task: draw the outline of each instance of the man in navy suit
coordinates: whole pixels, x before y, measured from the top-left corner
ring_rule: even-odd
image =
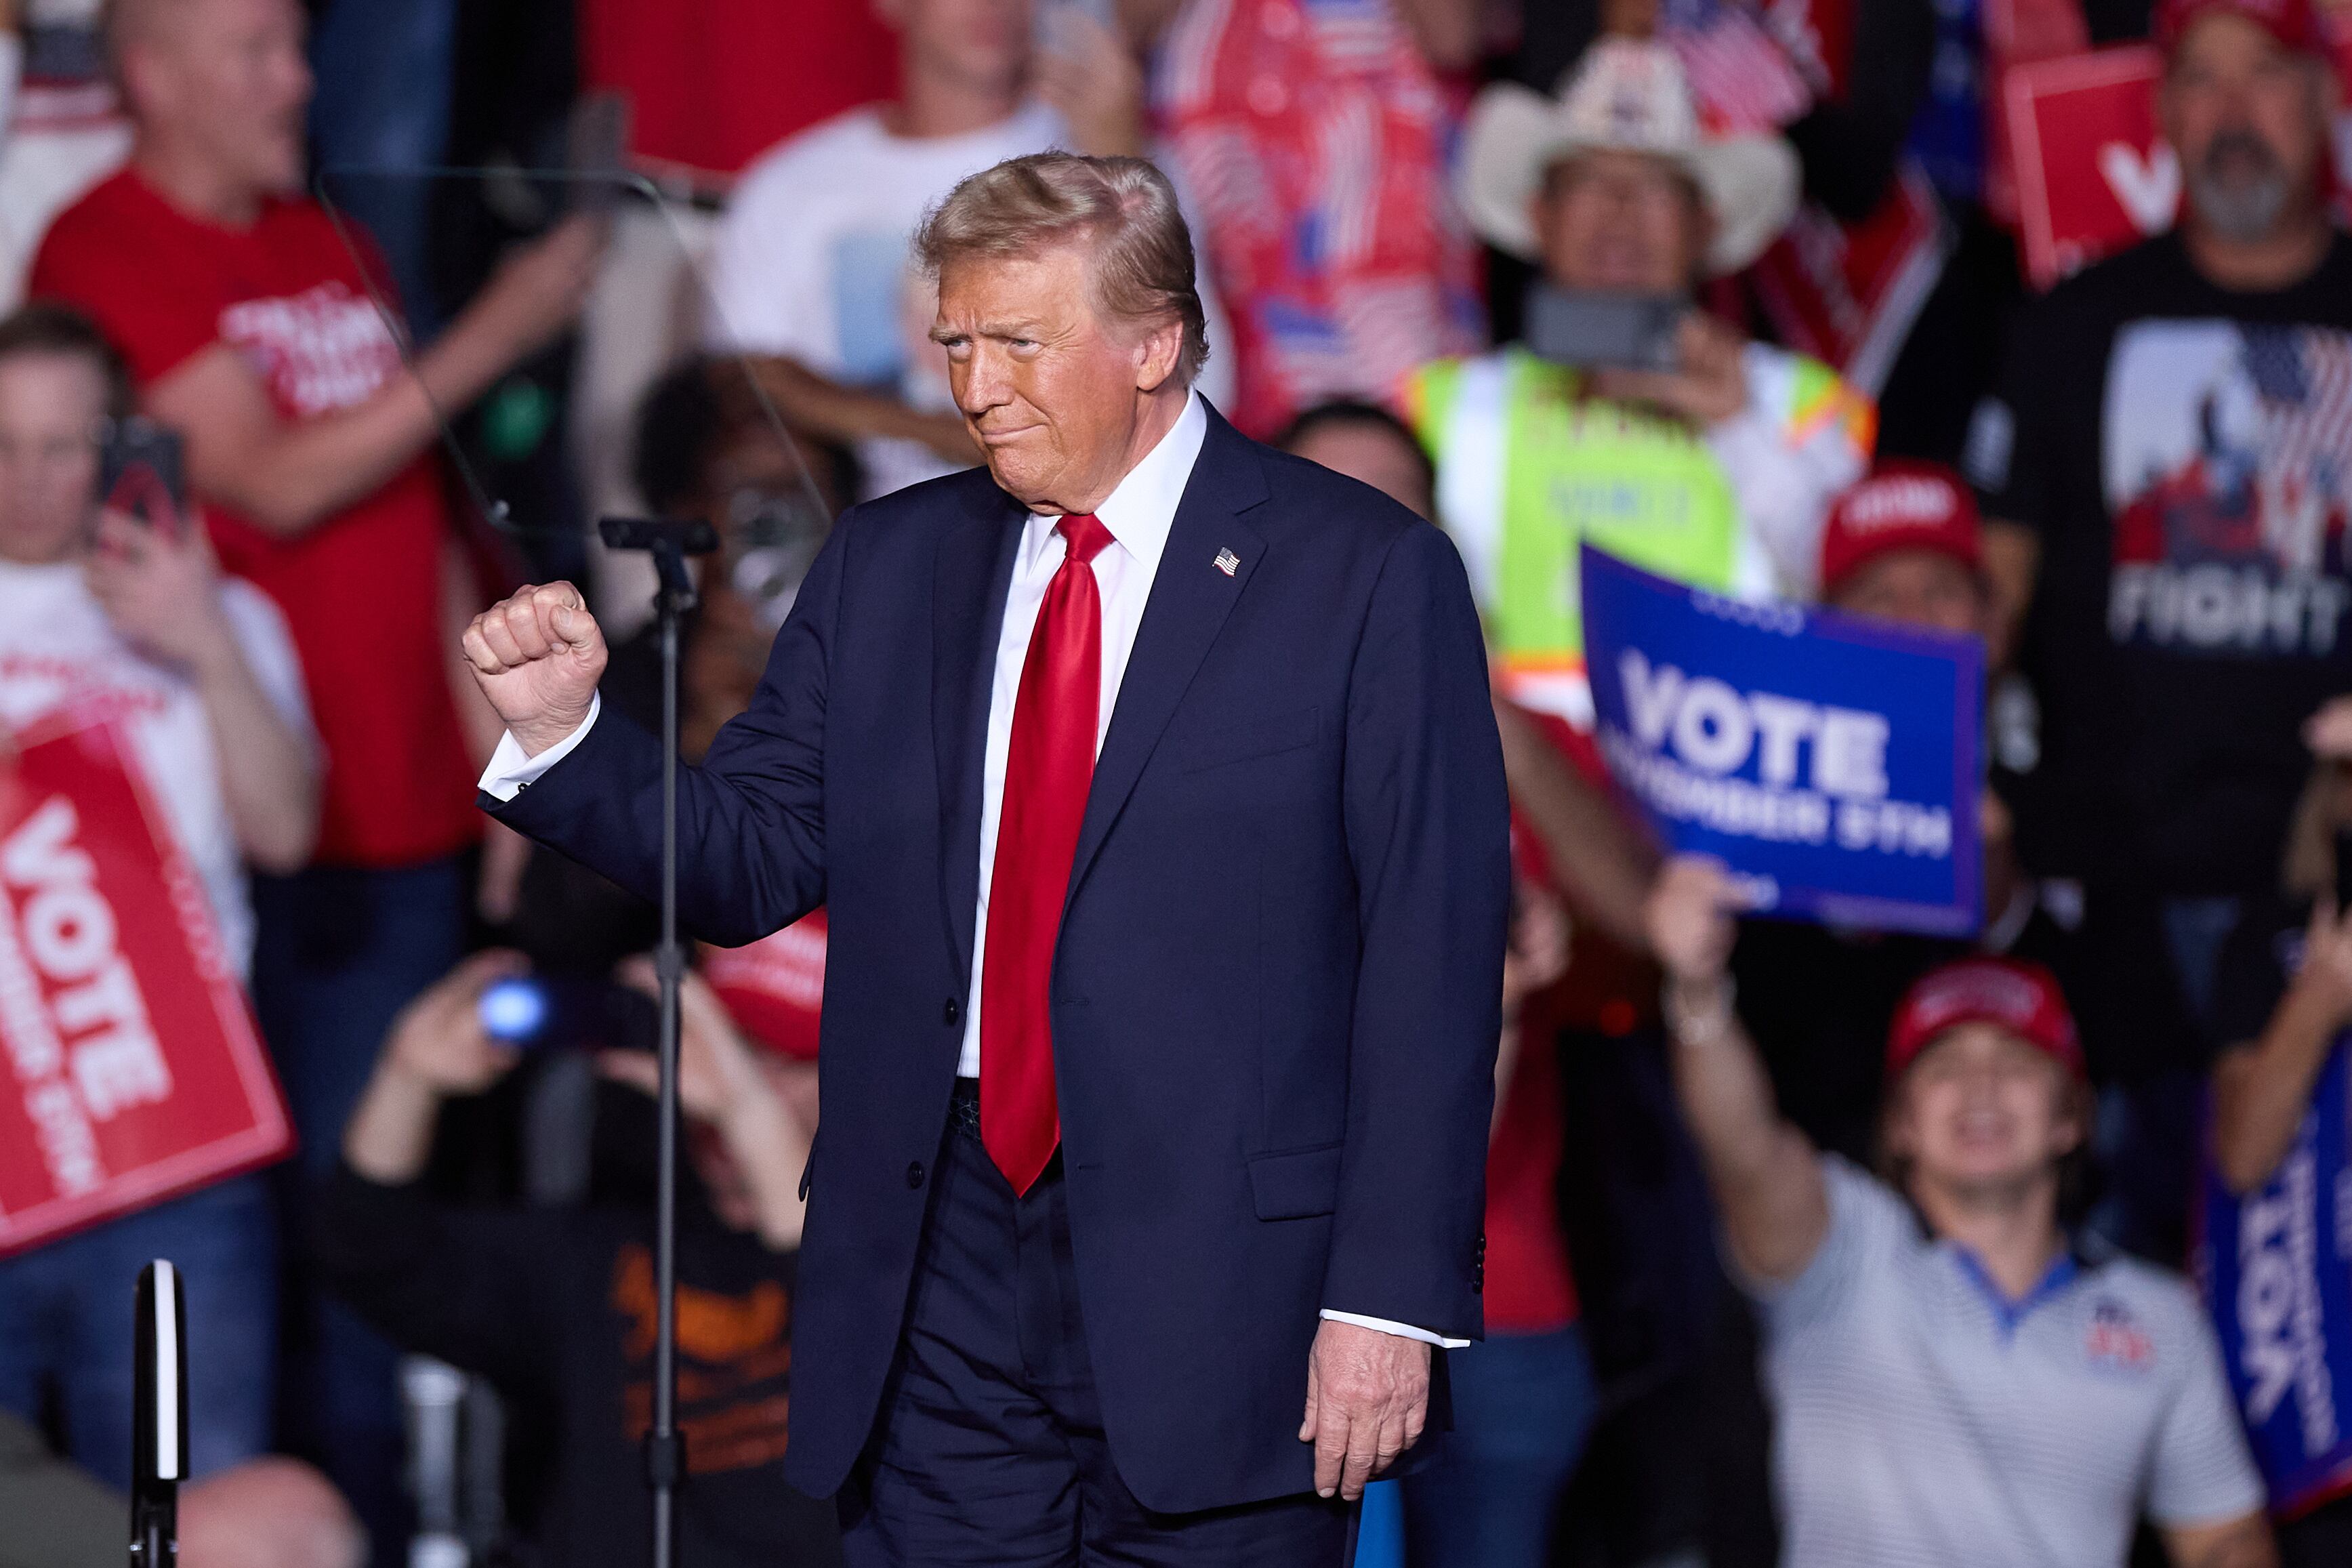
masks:
[[[934,336],[986,468],[911,488],[845,514],[805,581],[751,706],[681,778],[681,918],[710,941],[750,942],[824,904],[830,923],[817,1142],[808,1167],[788,1474],[806,1491],[838,1495],[852,1564],[1339,1564],[1361,1488],[1417,1441],[1431,1415],[1433,1354],[1480,1334],[1483,1182],[1508,898],[1507,807],[1479,629],[1461,563],[1441,533],[1370,489],[1240,437],[1190,387],[1206,351],[1190,241],[1165,179],[1143,161],[1039,154],[972,175],[927,221],[918,252],[940,286]],[[527,589],[475,620],[464,648],[510,731],[483,784],[501,820],[651,897],[660,845],[658,746],[594,697],[605,647],[578,593],[562,584]]]

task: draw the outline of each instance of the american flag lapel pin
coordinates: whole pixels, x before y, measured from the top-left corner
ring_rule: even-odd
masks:
[[[1239,557],[1229,549],[1221,549],[1213,562],[1215,567],[1229,577],[1234,576],[1239,563]]]

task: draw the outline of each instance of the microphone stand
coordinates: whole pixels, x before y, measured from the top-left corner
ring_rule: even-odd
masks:
[[[679,1126],[678,1072],[681,983],[686,955],[677,931],[677,773],[680,750],[679,652],[682,618],[699,600],[685,558],[717,551],[716,532],[708,521],[606,518],[599,522],[600,537],[609,549],[648,551],[657,574],[655,606],[661,658],[663,772],[659,942],[656,956],[659,998],[656,1280],[656,1328],[651,1424],[646,1441],[646,1473],[653,1498],[653,1568],[672,1568],[677,1560],[676,1494],[686,1475],[685,1440],[677,1425],[676,1275],[677,1194]]]

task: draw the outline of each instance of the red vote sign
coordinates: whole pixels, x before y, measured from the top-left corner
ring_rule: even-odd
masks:
[[[2157,101],[2163,60],[2153,46],[2136,45],[2019,64],[2005,73],[2003,115],[2014,159],[2018,228],[2030,279],[2043,289],[2076,269],[2173,225],[2183,186],[2179,160],[2158,133]],[[2352,113],[2338,113],[2332,129],[2335,204],[2339,217],[2352,214]],[[2352,5],[2326,19],[2329,57],[2341,85],[2352,89]]]
[[[2014,163],[2020,235],[2028,275],[2035,288],[2044,289],[2076,268],[2172,226],[2182,182],[2177,159],[2158,131],[2155,97],[2162,68],[2161,56],[2150,46],[2130,46],[2019,65],[2005,78],[2006,116]]]
[[[0,763],[0,1047],[11,1071],[0,1097],[0,1254],[16,1251],[283,1156],[294,1142],[288,1115],[238,984],[224,955],[201,882],[178,845],[118,723],[83,720],[24,734],[13,767]]]

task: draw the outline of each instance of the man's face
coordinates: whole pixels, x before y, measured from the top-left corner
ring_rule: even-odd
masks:
[[[902,47],[929,73],[978,91],[1003,92],[1016,89],[1029,64],[1035,0],[883,0],[882,15],[901,31]]]
[[[1424,519],[1433,517],[1433,502],[1425,462],[1392,430],[1370,423],[1331,421],[1313,427],[1291,447],[1294,454],[1375,488]]]
[[[2083,1137],[2071,1081],[2063,1066],[2017,1035],[1989,1022],[1958,1025],[1923,1048],[1896,1085],[1888,1133],[1893,1152],[1911,1162],[1913,1181],[1957,1196],[2000,1194],[2042,1179]]]
[[[1142,392],[1160,386],[1172,372],[1181,329],[1174,325],[1137,332],[1100,320],[1093,305],[1084,249],[1066,244],[1022,258],[972,258],[943,268],[932,338],[947,350],[951,391],[1000,487],[1036,511],[1089,511],[1108,495],[1130,461]]]
[[[304,114],[313,86],[304,52],[304,16],[294,0],[167,0],[126,48],[125,68],[140,114],[166,125],[174,138],[202,153],[217,176],[253,193],[299,189],[303,176]]]
[[[105,383],[98,368],[78,355],[23,353],[0,360],[0,558],[28,563],[49,563],[68,558],[79,551],[95,505],[99,462],[96,434],[105,408]]]
[[[2246,244],[2262,240],[2316,202],[2333,89],[2318,62],[2285,50],[2268,32],[2242,16],[2210,13],[2193,23],[2174,51],[2159,101],[2165,133],[2180,162],[2188,202],[2201,223],[2225,238]]]
[[[1941,552],[1917,548],[1888,550],[1857,569],[1841,584],[1831,601],[1833,607],[1853,614],[1962,634],[1984,635],[1986,599],[1977,576],[1958,561]]]
[[[1696,284],[1709,230],[1705,207],[1686,174],[1665,160],[1643,153],[1596,150],[1553,165],[1534,202],[1533,214],[1545,274],[1553,286],[1567,289],[1651,294],[1683,294]]]

